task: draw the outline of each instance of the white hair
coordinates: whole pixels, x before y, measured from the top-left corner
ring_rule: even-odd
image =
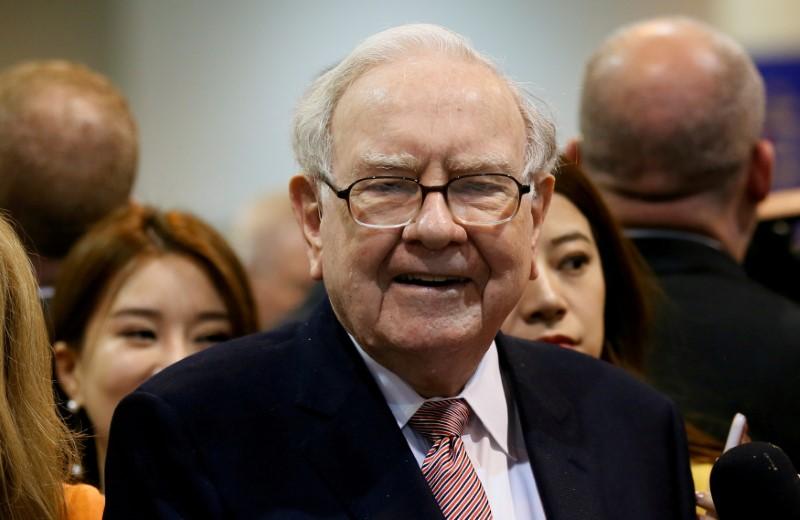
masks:
[[[526,127],[525,177],[529,179],[534,173],[551,171],[556,155],[555,123],[546,113],[545,105],[501,73],[492,61],[476,51],[464,37],[440,26],[429,24],[411,24],[392,28],[376,34],[366,39],[338,64],[318,77],[302,97],[296,109],[293,126],[293,147],[296,158],[305,174],[316,180],[330,178],[332,166],[332,137],[330,129],[331,120],[337,104],[347,88],[362,75],[376,66],[390,62],[410,52],[424,49],[483,64],[507,84],[518,105]]]

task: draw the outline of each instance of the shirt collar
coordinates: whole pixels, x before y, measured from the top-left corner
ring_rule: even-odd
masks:
[[[452,398],[462,398],[468,403],[474,414],[494,441],[506,455],[510,456],[508,438],[508,408],[500,371],[497,349],[494,340],[474,372],[459,395]],[[366,352],[365,352],[352,335],[350,337],[379,387],[398,425],[402,429],[426,400],[397,375],[377,362]],[[440,400],[445,398],[432,398],[428,400]]]

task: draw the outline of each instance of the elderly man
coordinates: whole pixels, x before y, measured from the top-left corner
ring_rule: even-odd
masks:
[[[722,442],[735,412],[747,414],[753,437],[780,444],[796,461],[800,461],[800,342],[800,308],[748,279],[740,266],[756,223],[756,207],[769,191],[773,161],[772,145],[761,137],[765,107],[763,81],[751,60],[738,44],[710,27],[682,17],[648,20],[625,28],[610,37],[592,56],[585,71],[581,112],[582,139],[569,147],[600,188],[662,283],[667,298],[647,374],[657,386],[675,399],[688,420]]]
[[[683,427],[671,403],[612,367],[559,347],[521,342],[497,334],[533,271],[532,253],[552,189],[553,127],[518,90],[459,36],[436,26],[413,24],[374,35],[316,81],[300,103],[295,121],[294,147],[306,174],[291,179],[290,194],[308,246],[311,274],[323,280],[330,297],[306,322],[213,348],[157,375],[119,405],[113,422],[107,472],[107,518],[224,518],[547,519],[694,518]]]
[[[60,262],[71,246],[91,225],[116,208],[128,202],[135,176],[138,156],[137,128],[125,99],[106,78],[82,65],[64,61],[53,60],[21,63],[0,73],[0,209],[7,212],[30,252],[43,297],[47,298],[56,278]]]

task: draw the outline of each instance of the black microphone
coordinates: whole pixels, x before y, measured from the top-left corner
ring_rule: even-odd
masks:
[[[710,476],[710,490],[720,520],[753,520],[762,519],[800,520],[800,478],[790,459],[780,448],[772,444],[763,442],[752,442],[732,448],[721,456],[713,466]]]

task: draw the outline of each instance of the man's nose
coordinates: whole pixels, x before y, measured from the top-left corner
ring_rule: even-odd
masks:
[[[521,311],[526,322],[531,323],[539,323],[551,325],[563,319],[569,309],[559,289],[557,278],[547,267],[540,265],[538,270],[540,275],[530,283],[529,289],[524,296],[524,300],[521,306]]]
[[[443,193],[433,192],[427,194],[415,219],[403,229],[403,236],[404,240],[419,241],[428,249],[441,249],[452,243],[464,243],[467,239],[467,233],[464,227],[456,222],[449,208]]]

